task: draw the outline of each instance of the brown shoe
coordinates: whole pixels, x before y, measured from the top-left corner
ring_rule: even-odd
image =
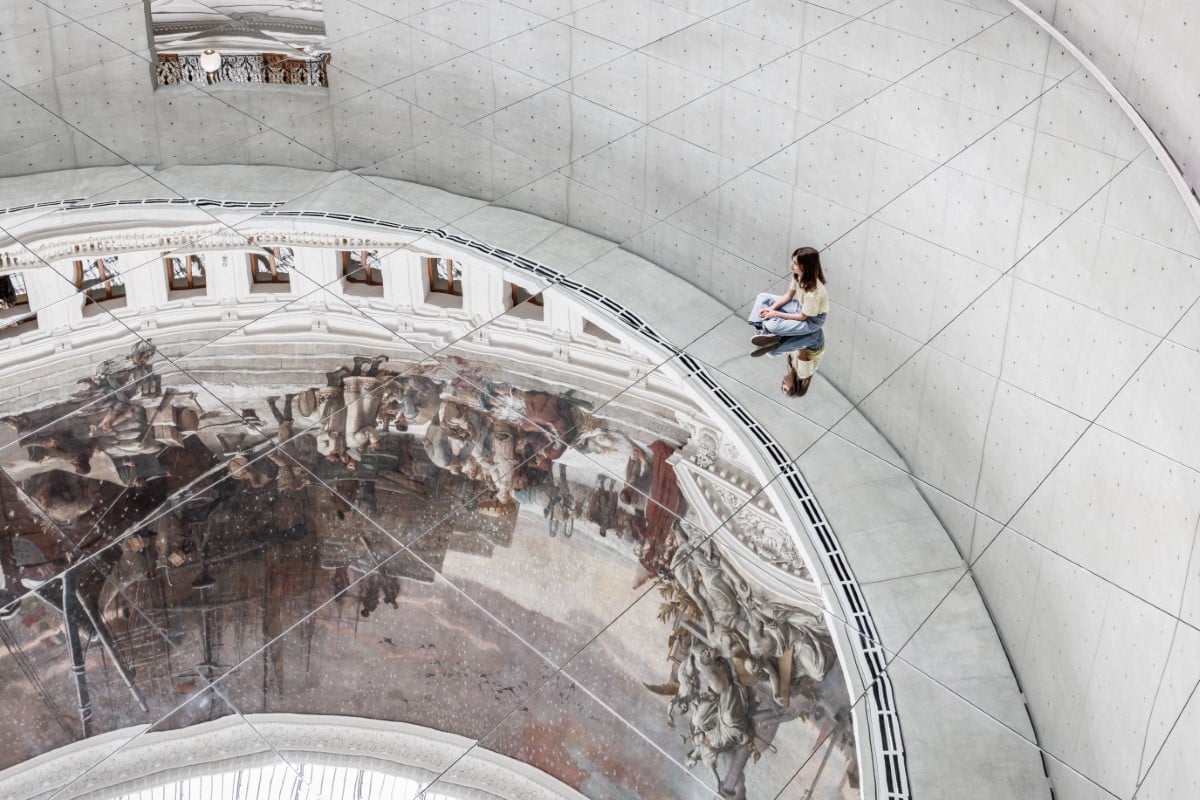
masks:
[[[751,357],[757,358],[773,351],[779,347],[779,341],[775,341],[775,342],[762,346],[754,350],[750,353]]]
[[[757,347],[761,347],[778,345],[780,338],[778,335],[770,334],[762,334],[751,337],[751,343]]]

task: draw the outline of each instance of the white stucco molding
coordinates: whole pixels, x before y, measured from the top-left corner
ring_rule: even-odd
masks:
[[[104,800],[190,778],[279,763],[280,756],[291,766],[306,764],[354,767],[410,779],[425,786],[437,779],[437,791],[465,800],[582,800],[583,795],[551,776],[520,761],[477,747],[476,740],[408,723],[336,716],[275,713],[228,717],[171,731],[147,732],[140,727],[119,730],[70,744],[0,772],[0,797],[33,800]],[[62,788],[64,777],[85,776]]]

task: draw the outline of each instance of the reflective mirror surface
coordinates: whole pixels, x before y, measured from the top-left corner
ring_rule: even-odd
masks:
[[[476,348],[442,350],[434,361],[383,348],[341,357],[219,342],[186,359],[186,373],[145,341],[102,362],[61,402],[22,409],[3,418],[3,509],[7,524],[0,550],[6,582],[4,681],[10,700],[27,710],[4,734],[8,765],[78,738],[145,722],[162,731],[235,713],[294,711],[399,720],[479,739],[482,747],[529,763],[588,794],[604,784],[646,796],[752,796],[780,789],[813,758],[822,768],[806,779],[819,797],[855,797],[858,781],[850,700],[814,583],[801,577],[788,596],[755,584],[744,551],[712,498],[720,483],[751,490],[762,525],[773,517],[752,471],[729,450],[712,453],[711,420],[668,386],[621,395],[602,378],[563,387],[560,374]]]

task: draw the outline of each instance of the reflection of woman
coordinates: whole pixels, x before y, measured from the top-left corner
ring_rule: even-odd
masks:
[[[815,373],[825,352],[823,341],[818,348],[808,348],[795,350],[786,354],[791,368],[800,384],[798,390],[802,395],[807,389],[807,384]]]
[[[292,413],[293,404],[296,394],[285,394],[284,407],[281,413],[276,404],[278,397],[268,397],[267,402],[278,424],[276,435],[280,445],[268,453],[266,457],[278,467],[277,486],[280,490],[292,491],[302,489],[309,483],[304,464],[311,464],[310,458],[314,439],[308,434],[295,435],[295,423]]]
[[[140,406],[124,405],[122,410],[115,416],[106,413],[104,422],[89,431],[97,447],[115,460],[126,456],[157,452],[162,446],[151,438],[148,442],[145,435],[148,429],[148,422],[145,409]],[[112,421],[111,425],[105,427],[106,423]]]

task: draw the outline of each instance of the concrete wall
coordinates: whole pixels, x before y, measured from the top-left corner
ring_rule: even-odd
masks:
[[[1195,4],[1165,0],[1108,0],[1102,3],[1090,3],[1079,0],[1029,0],[1027,4],[1066,36],[1092,60],[1134,106],[1166,146],[1193,188],[1200,186],[1200,103],[1195,90],[1195,50],[1200,22],[1200,9]]]
[[[819,5],[788,0],[565,0],[410,2],[329,0],[327,21],[334,58],[329,92],[187,88],[151,91],[139,8],[90,4],[86,12],[54,0],[59,12],[22,10],[0,39],[1,171],[10,176],[86,165],[144,165],[121,173],[147,196],[197,195],[160,168],[177,164],[267,163],[356,173],[337,176],[347,211],[367,213],[392,191],[372,176],[398,177],[539,215],[615,241],[721,300],[729,317],[691,320],[689,348],[706,358],[706,332],[735,317],[757,291],[782,287],[787,251],[803,243],[823,249],[834,304],[823,371],[886,439],[851,416],[806,413],[821,432],[808,453],[833,443],[876,454],[881,469],[910,473],[951,534],[991,612],[1019,677],[1058,798],[1179,796],[1200,779],[1190,748],[1200,734],[1195,675],[1200,609],[1192,553],[1200,510],[1200,426],[1191,410],[1200,385],[1200,235],[1160,164],[1105,92],[1028,20],[1000,0],[827,0]],[[957,579],[914,573],[895,612],[914,633],[889,644],[913,670],[911,691],[952,692],[965,714],[1018,736],[1018,726],[989,713],[989,684],[958,674],[953,662],[921,660],[920,643],[954,620]],[[1142,61],[1129,57],[1130,82],[1145,77],[1153,89],[1139,99],[1151,120],[1179,83],[1153,66],[1186,49],[1148,43]],[[737,361],[708,356],[721,379],[775,399],[776,388]],[[401,199],[445,224],[471,231],[465,212],[409,194]],[[1165,7],[1149,3],[1139,17],[1183,37]],[[247,187],[211,186],[208,196],[236,196]],[[69,186],[96,198],[116,186]]]

